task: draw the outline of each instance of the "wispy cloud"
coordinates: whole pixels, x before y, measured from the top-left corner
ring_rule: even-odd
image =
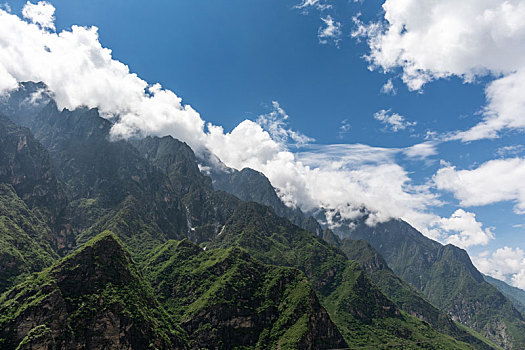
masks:
[[[416,122],[410,122],[406,120],[403,116],[397,113],[393,113],[390,109],[386,110],[382,109],[374,114],[373,118],[384,124],[386,127],[394,132],[397,132],[401,130],[405,130],[407,127],[414,126],[418,123]]]
[[[344,136],[345,135],[349,133],[352,127],[348,119],[343,119],[345,120],[342,120],[340,125],[339,128],[338,134],[338,138],[342,139]]]
[[[338,47],[341,39],[342,32],[341,27],[341,23],[336,21],[329,15],[320,19],[324,22],[325,27],[320,27],[318,31],[318,39],[321,44],[327,44],[332,41]]]
[[[315,141],[314,139],[303,134],[297,131],[292,130],[288,128],[287,121],[289,117],[277,101],[272,101],[272,111],[266,114],[259,116],[256,121],[260,126],[270,134],[273,139],[282,144],[301,146]]]
[[[520,144],[516,145],[512,145],[508,146],[500,147],[495,152],[497,156],[502,157],[515,156],[525,152],[525,146],[524,146]]]
[[[380,92],[384,94],[396,95],[397,94],[397,90],[395,88],[393,83],[391,79],[388,79],[386,83],[381,87]]]
[[[300,9],[307,11],[308,9],[313,8],[317,10],[322,11],[329,9],[331,9],[333,6],[326,1],[322,0],[304,0],[299,4],[295,6],[295,8]]]
[[[0,4],[0,8],[2,8],[6,10],[4,11],[11,12],[11,8],[9,4],[6,2],[2,4]]]

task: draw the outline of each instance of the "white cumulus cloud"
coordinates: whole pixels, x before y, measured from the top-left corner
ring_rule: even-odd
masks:
[[[463,206],[479,206],[504,201],[510,201],[515,203],[515,212],[519,214],[525,213],[525,175],[525,159],[521,158],[510,158],[508,159],[501,159],[491,160],[474,169],[468,170],[458,170],[453,166],[447,165],[438,170],[433,179],[438,189],[452,192]]]
[[[437,224],[438,227],[448,235],[445,240],[447,242],[463,248],[467,248],[474,245],[486,245],[490,240],[495,238],[492,232],[489,228],[482,229],[482,223],[476,221],[475,214],[470,212],[467,212],[462,209],[458,209],[452,214],[450,218],[441,218]]]
[[[407,127],[414,126],[418,123],[416,122],[410,122],[404,119],[405,117],[397,113],[393,113],[390,109],[386,110],[382,109],[374,114],[373,118],[384,124],[388,128],[395,132],[406,129]]]
[[[401,69],[403,80],[411,90],[419,90],[425,84],[433,80],[457,75],[469,83],[481,76],[490,75],[495,78],[486,88],[487,104],[483,110],[483,120],[469,130],[457,133],[454,138],[466,141],[498,137],[500,131],[507,129],[523,129],[525,125],[525,96],[522,92],[525,87],[525,0],[442,0],[428,1],[406,0],[386,0],[383,5],[384,13],[384,21],[363,24],[358,17],[354,19],[357,25],[353,35],[357,37],[366,37],[371,51],[367,57],[372,67],[387,71]]]
[[[24,7],[22,13],[25,18],[29,19],[32,23],[39,24],[42,28],[55,30],[54,19],[55,7],[49,3],[45,1],[40,1],[36,4],[33,4],[28,1]],[[11,8],[7,7],[8,13]]]
[[[525,252],[518,247],[512,248],[505,246],[505,247],[498,249],[491,254],[489,252],[485,252],[473,258],[473,262],[479,270],[483,273],[504,281],[514,286],[525,290]]]
[[[44,22],[35,25],[33,18],[26,21],[15,15],[0,9],[0,94],[17,87],[18,83],[24,81],[44,81],[54,93],[59,108],[73,109],[79,106],[98,107],[103,117],[110,119],[114,124],[111,132],[114,137],[126,138],[132,136],[155,135],[159,136],[170,135],[188,143],[195,150],[210,149],[227,165],[238,169],[250,167],[263,172],[270,180],[286,203],[299,206],[306,210],[321,206],[338,210],[352,216],[365,206],[372,213],[371,222],[386,220],[390,218],[402,218],[423,231],[429,222],[437,218],[429,212],[429,207],[440,203],[427,186],[414,184],[408,172],[394,160],[397,155],[418,161],[435,154],[434,145],[427,143],[403,149],[381,149],[363,145],[327,146],[319,152],[309,151],[294,153],[289,150],[290,145],[301,146],[311,141],[308,137],[287,127],[289,117],[277,102],[272,103],[273,110],[254,121],[246,120],[227,133],[221,126],[206,123],[197,111],[183,103],[179,96],[157,84],[149,84],[134,73],[123,63],[113,58],[111,50],[100,45],[97,27],[75,26],[57,33],[48,30],[53,26]]]
[[[151,85],[130,71],[128,66],[112,58],[111,51],[100,44],[97,27],[84,27],[76,26],[58,33],[48,31],[43,27],[23,21],[17,16],[0,10],[0,91],[16,88],[18,81],[44,81],[54,93],[59,107],[72,109],[78,106],[98,107],[103,115],[116,121],[112,134],[117,137],[128,137],[135,134],[144,135],[172,135],[186,141],[193,147],[198,147],[203,144],[203,134],[204,123],[197,112],[187,105],[183,105],[180,98],[172,92],[164,89],[158,84]],[[26,5],[24,12],[34,13],[33,6],[48,8],[53,6],[46,3],[42,5]]]

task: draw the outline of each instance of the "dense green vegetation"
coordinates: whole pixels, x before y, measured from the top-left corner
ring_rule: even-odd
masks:
[[[358,263],[348,260],[344,253],[321,239],[277,216],[270,208],[254,203],[247,203],[239,206],[214,242],[205,243],[207,247],[224,247],[239,246],[244,248],[255,258],[266,263],[295,267],[304,272],[320,296],[321,302],[349,344],[365,344],[381,347],[390,344],[401,344],[405,347],[419,348],[419,343],[424,343],[427,348],[471,348],[470,346],[439,333],[420,320],[403,312],[383,294],[365,275]]]
[[[51,235],[51,231],[47,225],[34,215],[24,202],[17,196],[13,188],[9,185],[0,183],[0,292],[20,281],[31,272],[37,272],[52,264],[57,255],[47,242],[47,238]]]
[[[146,263],[145,272],[149,276],[159,298],[169,311],[189,334],[194,348],[205,347],[212,342],[218,348],[230,349],[240,347],[245,348],[274,349],[324,348],[347,347],[343,339],[318,301],[315,292],[303,274],[295,269],[265,265],[251,258],[247,252],[237,247],[204,251],[190,241],[184,240],[180,242],[169,241],[158,249]]]
[[[32,276],[0,297],[0,347],[7,349],[30,347],[72,348],[79,344],[89,344],[91,348],[109,348],[130,346],[134,348],[186,348],[185,334],[170,318],[153,296],[151,288],[146,284],[117,237],[108,231],[95,237],[78,250],[59,261],[52,267]]]
[[[378,256],[365,258],[386,266],[374,272],[364,262],[366,249],[348,242],[343,253],[336,237],[329,229],[322,232],[318,223],[298,210],[285,207],[265,177],[251,170],[233,171],[221,180],[226,191],[236,190],[240,199],[229,193],[215,190],[220,186],[200,171],[195,154],[187,145],[170,137],[113,142],[109,136],[110,122],[99,117],[97,109],[58,110],[50,95],[36,104],[27,102],[32,93],[43,86],[29,82],[0,103],[0,110],[25,129],[0,116],[0,187],[0,288],[8,289],[0,298],[0,347],[8,349],[46,347],[73,348],[86,343],[92,348],[117,347],[138,348],[295,349],[341,348],[346,345],[385,348],[470,349],[484,343],[480,335],[468,336],[445,316],[394,274]],[[519,333],[520,324],[509,322],[504,332]],[[349,259],[351,247],[363,254]],[[266,204],[247,203],[242,200],[253,200]],[[516,338],[504,338],[511,344]]]
[[[347,257],[358,262],[365,271],[369,277],[384,294],[404,311],[427,322],[440,332],[446,334],[474,345],[479,349],[486,349],[495,346],[485,339],[477,340],[480,338],[470,334],[465,330],[457,325],[448,315],[427,301],[425,297],[406,282],[397,277],[378,252],[365,241],[345,239],[341,240],[337,239],[332,243],[340,247]]]

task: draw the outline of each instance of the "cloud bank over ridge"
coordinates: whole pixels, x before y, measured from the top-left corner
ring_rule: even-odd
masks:
[[[371,211],[369,224],[401,217],[432,238],[446,240],[449,235],[458,237],[457,242],[465,247],[486,242],[487,233],[469,212],[456,213],[448,222],[432,213],[430,208],[441,204],[437,194],[433,192],[431,184],[414,184],[408,172],[395,161],[399,157],[412,161],[420,161],[437,154],[435,143],[425,142],[402,149],[389,149],[358,145],[317,145],[292,152],[289,147],[303,146],[313,140],[302,134],[287,127],[287,114],[277,102],[273,102],[273,110],[254,121],[246,119],[228,133],[220,126],[207,123],[192,106],[183,104],[181,97],[157,84],[150,84],[131,72],[128,66],[114,59],[111,50],[100,45],[97,27],[72,26],[70,30],[54,32],[54,8],[48,3],[40,2],[35,5],[27,4],[24,10],[26,20],[0,9],[0,91],[5,93],[23,81],[44,81],[53,93],[60,108],[74,109],[79,106],[98,107],[102,116],[115,122],[111,132],[115,138],[152,135],[162,136],[169,135],[186,142],[196,151],[210,149],[227,165],[238,169],[250,167],[264,173],[278,190],[281,197],[288,205],[298,206],[305,210],[321,207],[335,209],[350,217],[360,215],[362,207]],[[461,218],[469,222],[461,224]]]

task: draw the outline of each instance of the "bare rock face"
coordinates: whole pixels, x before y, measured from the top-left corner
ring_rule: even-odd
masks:
[[[184,332],[172,323],[141,279],[128,254],[114,235],[107,232],[98,236],[78,251],[63,259],[53,267],[31,278],[11,290],[0,299],[0,314],[4,315],[0,320],[0,349],[46,349],[50,348],[117,349],[145,349],[152,346],[159,349],[186,349]]]
[[[54,225],[60,213],[66,205],[65,197],[55,175],[55,170],[47,150],[34,138],[28,129],[14,124],[4,116],[0,115],[0,183],[6,183],[12,185],[19,197],[32,209],[39,212],[41,216],[46,218],[50,225]]]

